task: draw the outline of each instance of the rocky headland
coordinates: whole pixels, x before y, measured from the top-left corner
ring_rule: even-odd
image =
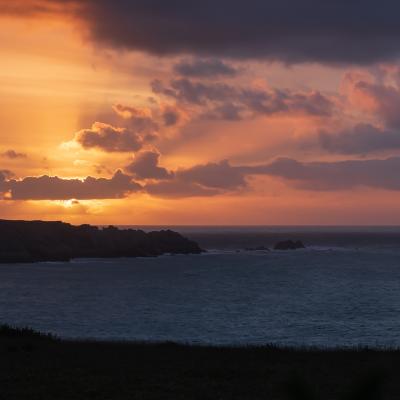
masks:
[[[76,226],[58,221],[51,222],[37,221],[22,221],[0,220],[0,263],[13,263],[51,261],[68,261],[74,258],[106,258],[129,257],[146,257],[157,256],[169,253],[174,254],[198,254],[203,251],[197,243],[184,237],[178,233],[170,230],[153,231],[147,233],[141,230],[121,229],[111,226],[103,228],[89,225]]]

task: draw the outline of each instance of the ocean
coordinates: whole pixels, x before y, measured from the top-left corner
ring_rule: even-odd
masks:
[[[200,255],[186,255],[107,260],[97,259],[74,260],[69,263],[51,263],[0,265],[0,323],[31,327],[67,338],[115,340],[164,341],[221,345],[258,345],[271,344],[326,347],[349,346],[400,347],[400,227],[169,227],[197,241],[207,252]],[[272,247],[278,240],[301,240],[308,248],[294,251],[267,251],[247,250],[261,246]],[[141,227],[146,230],[159,229],[164,227]]]

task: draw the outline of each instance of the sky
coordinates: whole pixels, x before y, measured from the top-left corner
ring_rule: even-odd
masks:
[[[398,20],[400,5],[394,1],[349,1],[283,0],[276,2],[261,0],[216,0],[212,1],[154,0],[0,0],[0,218],[61,220],[73,223],[160,225],[385,225],[400,224],[400,27]]]

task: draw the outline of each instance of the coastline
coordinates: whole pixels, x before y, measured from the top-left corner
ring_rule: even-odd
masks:
[[[126,229],[122,230],[112,226],[100,229],[96,226],[86,224],[77,226],[59,221],[28,221],[4,220],[0,219],[0,235],[2,239],[0,243],[0,263],[32,263],[48,261],[68,261],[78,258],[102,258],[141,257],[153,257],[169,253],[176,254],[199,254],[203,252],[197,243],[171,230],[166,230],[146,232],[139,230]]]

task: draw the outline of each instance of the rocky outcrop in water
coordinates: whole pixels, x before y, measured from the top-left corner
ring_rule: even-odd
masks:
[[[34,262],[45,261],[66,261],[76,258],[105,258],[128,257],[144,257],[157,256],[168,253],[175,254],[197,254],[203,251],[196,242],[189,240],[178,233],[170,230],[155,231],[147,233],[141,230],[125,229],[119,229],[115,227],[99,228],[95,226],[87,225],[74,226],[63,222],[23,221],[0,220],[0,263]]]
[[[304,244],[301,241],[297,240],[299,241],[286,240],[288,241],[283,241],[279,242],[274,246],[274,250],[294,250],[298,249],[305,248]]]

